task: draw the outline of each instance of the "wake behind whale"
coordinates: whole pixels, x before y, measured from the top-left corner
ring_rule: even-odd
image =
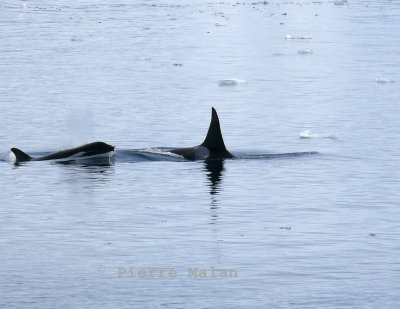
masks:
[[[228,159],[241,160],[262,160],[281,159],[308,156],[318,154],[318,152],[313,151],[307,152],[273,153],[256,153],[252,151],[248,151],[232,152],[233,158],[211,158],[203,160],[188,160],[172,152],[174,148],[166,147],[159,147],[161,148],[139,149],[117,149],[115,153],[115,162],[134,162],[157,161],[183,162],[198,161],[219,161]]]

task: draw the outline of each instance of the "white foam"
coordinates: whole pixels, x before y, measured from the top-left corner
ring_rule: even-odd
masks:
[[[12,151],[10,151],[4,155],[5,156],[1,158],[1,161],[11,162],[15,162],[16,161],[16,157]]]
[[[182,157],[181,156],[176,154],[169,151],[167,151],[161,148],[154,147],[152,148],[147,148],[138,150],[141,152],[152,154],[162,155],[166,155],[178,157]]]

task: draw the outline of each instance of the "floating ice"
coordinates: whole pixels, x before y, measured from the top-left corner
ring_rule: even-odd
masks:
[[[310,36],[298,36],[286,35],[285,38],[286,40],[293,39],[312,39],[312,37]]]
[[[329,135],[323,134],[314,133],[308,130],[305,130],[299,134],[299,138],[302,139],[320,138],[331,139],[335,140],[339,139],[337,137],[333,135]]]
[[[348,3],[348,1],[346,0],[334,0],[333,4],[336,5],[343,5]]]
[[[245,80],[235,79],[222,79],[224,80],[219,80],[219,86],[231,86],[247,82]]]
[[[298,54],[301,55],[313,54],[313,50],[309,49],[302,49],[298,51]]]
[[[394,83],[395,81],[391,79],[387,78],[379,77],[377,79],[376,77],[376,82],[379,83],[383,83],[381,84],[386,83]]]
[[[141,61],[150,61],[153,59],[150,57],[139,57],[137,58],[136,59],[136,60]]]

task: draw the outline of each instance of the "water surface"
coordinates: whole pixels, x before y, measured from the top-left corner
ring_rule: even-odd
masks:
[[[3,1],[0,5],[0,124],[0,181],[0,292],[1,308],[112,308],[398,308],[400,279],[399,214],[400,115],[399,111],[400,9],[395,1],[351,1],[341,6],[329,1],[314,2],[196,1],[123,1]],[[183,147],[201,144],[208,127],[212,105],[218,110],[226,146],[234,153],[245,154],[240,160],[204,162],[132,159],[132,151],[157,147]],[[116,161],[111,165],[59,164],[52,162],[28,162],[15,167],[7,158],[12,146],[34,154],[47,153],[98,140],[117,146]],[[131,266],[134,271],[154,269],[176,270],[177,278],[129,278]],[[237,270],[237,278],[210,278],[211,268]],[[250,155],[302,152],[317,151],[316,155],[254,158]],[[208,269],[209,278],[189,278],[189,268]],[[220,86],[221,79],[246,81]],[[298,138],[307,130],[309,138]]]

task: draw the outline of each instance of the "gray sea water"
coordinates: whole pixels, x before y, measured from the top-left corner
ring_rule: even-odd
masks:
[[[0,182],[0,308],[398,308],[400,304],[400,144],[399,67],[400,59],[400,8],[397,1],[248,1],[168,1],[164,0],[54,1],[27,1],[3,0],[0,4]],[[136,157],[134,149],[193,146],[202,142],[207,131],[212,105],[218,110],[225,142],[230,151],[241,155],[241,159],[209,162],[192,162]],[[98,140],[117,146],[115,160],[111,165],[66,164],[44,161],[14,165],[8,149],[18,147],[30,154],[48,153]],[[317,150],[315,155],[274,157],[263,155]],[[220,85],[221,79],[241,80],[234,85]]]

